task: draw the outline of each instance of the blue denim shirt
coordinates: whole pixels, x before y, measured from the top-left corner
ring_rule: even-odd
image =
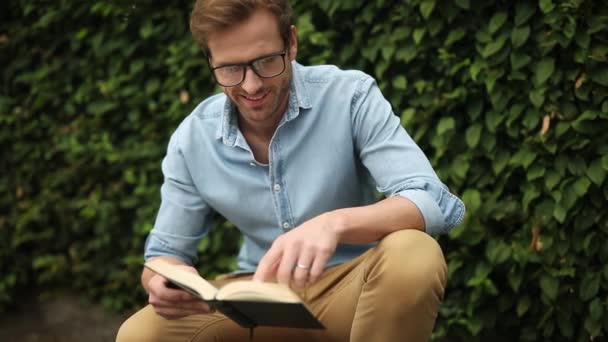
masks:
[[[399,118],[393,114],[390,104],[382,95],[373,78],[359,71],[343,71],[334,66],[318,66],[306,67],[293,62],[293,73],[287,110],[274,134],[269,147],[269,164],[258,163],[237,125],[236,108],[224,94],[215,95],[202,102],[180,125],[171,137],[162,166],[164,182],[161,188],[161,204],[155,224],[146,242],[145,259],[166,254],[177,257],[192,265],[197,259],[198,241],[208,233],[213,212],[217,212],[234,224],[243,233],[244,241],[238,257],[239,271],[253,272],[259,260],[277,237],[318,215],[335,209],[373,204],[377,198],[377,190],[387,197],[401,196],[410,200],[420,209],[429,235],[445,232],[461,222],[465,211],[463,203],[442,184],[424,154],[402,127]],[[336,265],[359,255],[374,244],[340,244],[328,265]]]

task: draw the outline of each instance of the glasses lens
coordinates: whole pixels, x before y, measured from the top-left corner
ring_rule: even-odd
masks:
[[[244,71],[243,73],[244,66],[240,65],[229,65],[214,69],[214,75],[217,81],[220,85],[227,86],[232,86],[240,83],[243,79]]]
[[[276,55],[274,56],[264,57],[253,62],[252,65],[255,71],[260,77],[264,77],[268,78],[277,76],[283,72],[285,67],[283,55]]]

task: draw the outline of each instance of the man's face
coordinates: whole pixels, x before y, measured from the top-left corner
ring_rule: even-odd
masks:
[[[285,72],[273,78],[260,78],[251,68],[247,68],[245,78],[241,84],[231,87],[224,87],[224,92],[237,106],[239,113],[239,118],[256,127],[276,127],[286,110],[288,102],[288,95],[291,78],[291,60],[295,59],[297,51],[297,44],[295,27],[292,27],[290,42],[290,47],[286,46],[280,34],[276,18],[271,12],[261,9],[255,12],[249,19],[226,30],[212,34],[209,38],[207,44],[211,54],[211,67],[249,62],[255,59],[287,50],[285,58]]]

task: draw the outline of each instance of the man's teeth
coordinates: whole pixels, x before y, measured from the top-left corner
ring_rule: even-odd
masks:
[[[265,94],[262,95],[257,97],[253,97],[245,96],[247,99],[252,100],[258,100],[262,99],[265,95]]]

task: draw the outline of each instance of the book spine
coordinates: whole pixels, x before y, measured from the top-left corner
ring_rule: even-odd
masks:
[[[223,301],[219,301],[208,301],[208,303],[215,307],[219,311],[226,316],[234,321],[241,326],[245,328],[255,328],[257,325],[254,320],[245,315],[228,302]]]

